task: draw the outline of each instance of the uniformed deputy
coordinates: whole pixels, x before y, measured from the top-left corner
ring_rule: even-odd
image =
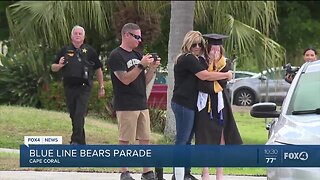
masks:
[[[89,45],[84,43],[85,35],[85,31],[83,27],[76,25],[78,26],[74,26],[71,32],[71,44],[64,47],[59,51],[54,62],[51,67],[52,71],[55,72],[62,71],[64,90],[66,98],[66,101],[71,120],[72,120],[72,133],[71,140],[70,144],[86,144],[85,138],[84,123],[84,118],[87,110],[87,106],[90,92],[93,82],[93,74],[95,70],[97,77],[100,86],[98,96],[102,98],[105,94],[103,79],[102,64],[98,58],[96,51]]]

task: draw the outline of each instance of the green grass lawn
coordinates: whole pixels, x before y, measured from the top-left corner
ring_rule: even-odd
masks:
[[[0,148],[10,148],[19,149],[20,144],[23,144],[24,136],[39,136],[43,135],[52,136],[63,136],[63,144],[69,144],[71,132],[71,123],[67,113],[42,110],[33,108],[12,106],[0,106]],[[118,133],[116,124],[112,123],[112,120],[101,119],[92,117],[87,117],[85,126],[86,132],[86,139],[88,144],[117,144]],[[267,132],[265,129],[265,124],[263,119],[252,118],[248,112],[235,112],[234,115],[241,135],[245,144],[265,144],[267,137]],[[118,168],[19,168],[19,155],[1,152],[0,155],[0,170],[35,170],[58,171],[107,172],[117,172]],[[260,175],[264,176],[266,172],[265,168],[224,168],[224,174],[241,175]],[[151,143],[155,144],[164,142],[168,142],[163,135],[156,133],[152,133]],[[193,173],[197,174],[201,174],[201,168],[192,168]],[[172,168],[165,168],[165,173],[172,173]],[[129,170],[140,172],[141,168],[134,168]],[[215,174],[215,169],[211,168],[211,173]]]

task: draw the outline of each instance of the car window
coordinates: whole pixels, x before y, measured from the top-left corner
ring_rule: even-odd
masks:
[[[287,114],[292,114],[292,111],[315,110],[313,109],[320,108],[320,98],[319,94],[320,86],[320,72],[312,72],[310,73],[303,73],[300,78],[293,93],[293,95],[290,102]]]
[[[154,83],[157,84],[166,84],[166,81],[167,73],[157,72],[156,75]]]
[[[286,70],[278,69],[274,71],[272,71],[274,70],[266,72],[264,74],[268,79],[275,80],[283,79],[285,75],[286,72],[284,71]]]
[[[245,78],[250,77],[253,75],[242,73],[237,73],[236,71],[235,76],[236,80],[238,78]]]

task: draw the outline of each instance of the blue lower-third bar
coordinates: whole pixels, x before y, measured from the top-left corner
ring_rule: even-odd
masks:
[[[23,167],[320,167],[320,146],[316,145],[226,145],[222,146],[218,145],[29,145],[29,147],[25,145],[20,145],[20,166]]]

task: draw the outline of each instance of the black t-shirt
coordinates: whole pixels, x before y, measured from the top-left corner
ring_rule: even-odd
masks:
[[[98,55],[94,48],[87,44],[82,44],[79,49],[75,48],[72,44],[62,47],[58,53],[57,52],[56,58],[54,61],[54,63],[58,64],[61,57],[64,56],[68,59],[69,62],[61,69],[63,73],[65,73],[63,71],[70,70],[70,68],[74,68],[77,70],[72,70],[73,72],[78,73],[83,73],[83,64],[82,64],[85,59],[87,64],[88,68],[92,68],[88,77],[89,83],[89,85],[92,85],[92,80],[93,74],[96,69],[101,68],[103,66],[98,57]],[[68,76],[70,77],[64,77],[63,79],[64,85],[80,85],[84,82],[83,77],[74,77]],[[78,57],[82,60],[82,62],[78,62]],[[72,61],[77,61],[77,62],[77,63],[70,62]]]
[[[174,87],[172,101],[178,104],[186,107],[191,109],[195,109],[196,107],[196,103],[198,94],[197,85],[198,78],[194,75],[197,73],[201,71],[206,70],[195,56],[191,54],[184,54],[179,57],[178,58],[177,62],[174,67],[174,83],[175,81]],[[201,58],[203,57],[198,57]]]
[[[120,47],[118,47],[112,51],[107,62],[108,64],[108,68],[110,69],[110,73],[113,86],[114,102],[114,108],[116,111],[137,110],[142,110],[147,109],[146,86],[146,78],[143,70],[136,79],[128,85],[123,84],[114,74],[115,71],[126,71],[128,72],[134,68],[136,64],[139,64],[142,57],[142,55],[136,51],[129,52],[125,50]]]

